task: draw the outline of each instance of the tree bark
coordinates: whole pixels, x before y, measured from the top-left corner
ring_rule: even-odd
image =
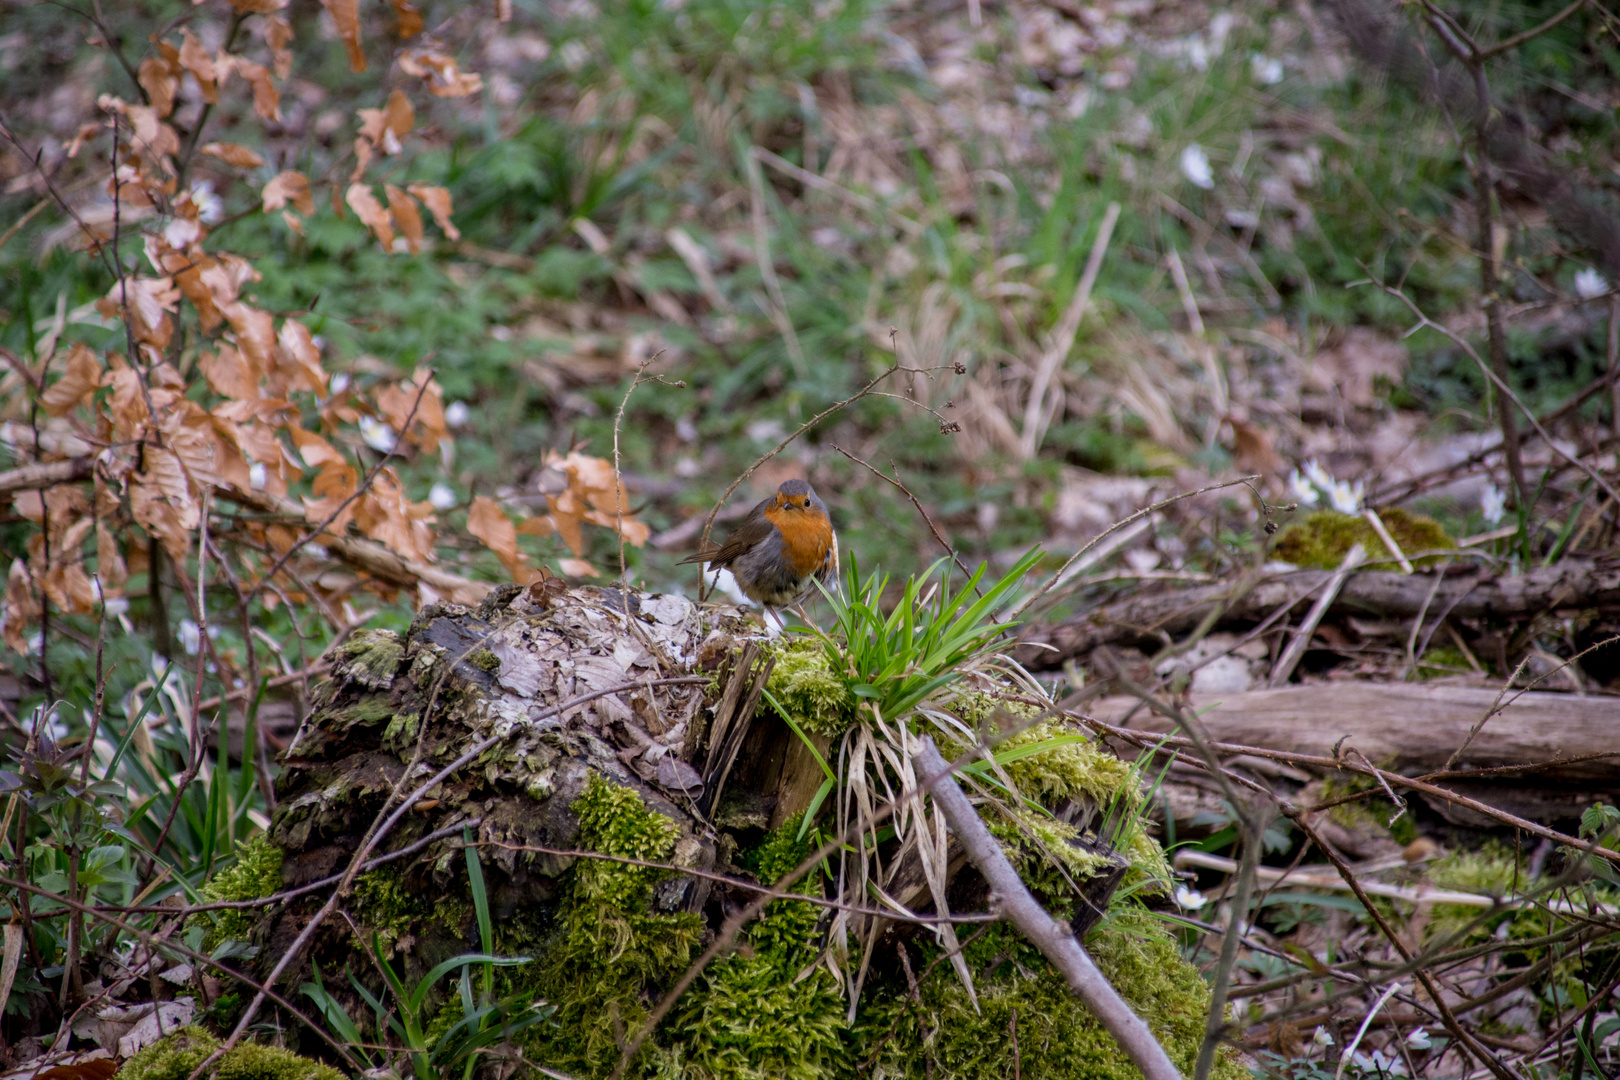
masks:
[[[1387,571],[1363,571],[1349,577],[1330,611],[1410,619],[1426,609],[1430,619],[1446,611],[1454,618],[1514,618],[1560,610],[1620,609],[1620,561],[1571,558],[1515,576],[1485,577],[1472,572],[1448,576],[1430,599],[1433,574],[1406,575]],[[1054,668],[1103,644],[1144,642],[1162,646],[1169,637],[1191,630],[1220,605],[1222,622],[1257,622],[1280,606],[1304,604],[1333,576],[1331,571],[1304,570],[1281,573],[1265,579],[1245,593],[1234,595],[1234,585],[1211,585],[1169,592],[1139,594],[1047,627],[1030,627],[1015,655],[1027,668]]]

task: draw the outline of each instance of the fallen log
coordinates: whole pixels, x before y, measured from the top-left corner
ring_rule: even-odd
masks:
[[[1447,573],[1436,591],[1433,573],[1405,574],[1387,571],[1362,571],[1349,577],[1329,613],[1357,613],[1392,618],[1412,618],[1425,611],[1432,618],[1447,612],[1454,618],[1514,618],[1566,609],[1620,609],[1620,562],[1610,559],[1568,559],[1515,576],[1488,575],[1478,572]],[[1163,644],[1171,637],[1191,630],[1221,606],[1221,622],[1257,622],[1280,607],[1307,603],[1332,575],[1332,571],[1300,570],[1271,574],[1245,590],[1243,580],[1166,592],[1138,594],[1049,626],[1030,626],[1015,656],[1028,668],[1054,668],[1101,645],[1119,643]]]
[[[1505,810],[1540,822],[1575,817],[1596,799],[1613,803],[1620,792],[1620,698],[1535,692],[1499,694],[1489,689],[1408,683],[1340,682],[1244,692],[1191,694],[1184,707],[1199,716],[1212,740],[1307,756],[1332,757],[1358,752],[1374,765],[1413,777],[1449,770],[1443,785]],[[1133,698],[1109,697],[1094,703],[1090,714],[1107,723],[1153,733],[1175,732],[1176,723]]]

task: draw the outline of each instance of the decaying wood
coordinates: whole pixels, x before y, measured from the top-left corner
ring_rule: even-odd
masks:
[[[1341,682],[1232,693],[1192,693],[1186,707],[1198,715],[1214,740],[1326,757],[1353,748],[1381,767],[1412,775],[1440,771],[1453,751],[1467,740],[1470,730],[1499,703],[1497,690],[1411,683]],[[1457,770],[1520,770],[1533,763],[1564,762],[1534,770],[1535,783],[1620,788],[1620,698],[1512,691],[1500,696],[1500,711],[1484,725],[1453,767]],[[1134,698],[1110,697],[1095,703],[1090,712],[1103,721],[1116,724],[1130,713],[1129,727],[1150,732],[1175,731],[1175,722],[1151,711]]]
[[[1387,571],[1364,571],[1349,576],[1329,612],[1368,614],[1391,618],[1413,618],[1426,608],[1431,613],[1448,612],[1455,618],[1516,618],[1558,610],[1620,609],[1620,560],[1569,559],[1516,576],[1488,576],[1474,570],[1450,571],[1430,600],[1434,571],[1409,575]],[[1186,633],[1222,606],[1221,621],[1256,622],[1283,605],[1307,604],[1332,577],[1332,571],[1302,570],[1270,575],[1245,592],[1237,582],[1156,593],[1143,593],[1050,626],[1029,628],[1015,656],[1029,668],[1052,668],[1104,644],[1130,642],[1164,643],[1170,636]]]
[[[931,739],[924,736],[913,759],[924,786],[929,789],[970,860],[987,881],[1002,911],[1064,976],[1073,994],[1081,999],[1148,1080],[1181,1080],[1179,1073],[1147,1025],[1119,995],[1080,944],[1070,926],[1053,918],[1032,896],[1003,851],[957,783]]]

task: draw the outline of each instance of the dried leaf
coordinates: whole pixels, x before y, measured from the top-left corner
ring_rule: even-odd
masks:
[[[600,577],[600,571],[589,562],[582,559],[565,557],[559,560],[558,565],[560,570],[566,575],[574,577]]]
[[[437,451],[439,441],[447,434],[442,402],[442,390],[425,369],[418,369],[411,381],[385,387],[379,391],[376,398],[378,409],[391,428],[429,453]]]
[[[300,171],[287,170],[280,173],[265,185],[262,192],[263,210],[267,213],[282,209],[290,202],[300,213],[307,215],[313,214],[314,206],[308,179]]]
[[[385,190],[393,218],[407,242],[412,255],[419,253],[423,238],[423,224],[415,203],[405,191],[392,184],[386,184]]]
[[[32,579],[25,559],[17,558],[12,561],[8,576],[4,615],[0,617],[0,638],[17,653],[26,655],[29,651],[26,631],[29,626],[38,620],[42,613],[42,606],[36,598]]]
[[[304,390],[324,396],[327,392],[327,376],[322,367],[320,352],[309,329],[295,320],[289,319],[283,322],[277,341],[276,358],[276,373],[285,385],[283,390]]]
[[[468,531],[496,554],[514,580],[526,585],[533,573],[523,553],[517,549],[517,530],[504,511],[493,499],[480,495],[475,498],[468,514]]]
[[[293,57],[292,51],[288,47],[294,35],[290,22],[282,16],[271,15],[261,21],[260,30],[265,43],[272,53],[273,68],[278,79],[286,80],[290,74]]]
[[[178,65],[161,56],[145,58],[138,67],[137,80],[146,92],[151,105],[160,117],[167,117],[173,111],[175,95],[178,85]]]
[[[401,139],[413,129],[415,116],[414,108],[401,88],[395,87],[391,92],[385,108],[385,129],[397,140]],[[396,149],[388,152],[398,153]]]
[[[391,215],[376,198],[368,184],[352,183],[347,190],[345,200],[365,225],[373,230],[385,251],[392,251],[394,235]]]
[[[358,474],[354,467],[340,457],[324,465],[312,483],[312,489],[317,498],[304,497],[306,517],[310,524],[317,525],[335,512],[357,490]],[[334,533],[341,534],[355,514],[355,503],[346,506],[328,528]],[[298,442],[299,438],[295,433],[293,441]]]
[[[160,539],[169,555],[183,561],[189,550],[190,533],[200,524],[200,507],[191,492],[191,487],[179,458],[171,450],[148,444],[142,449],[146,470],[135,474],[130,485],[130,508],[135,521]]]
[[[50,415],[63,416],[75,407],[89,394],[101,386],[102,368],[94,353],[84,343],[76,343],[70,348],[64,375],[41,394],[40,403]]]
[[[400,68],[408,74],[426,79],[430,93],[439,97],[462,97],[478,92],[482,87],[481,77],[474,73],[462,73],[454,58],[431,47],[417,47],[402,54],[399,59]]]
[[[251,366],[251,381],[255,389],[271,369],[276,341],[273,319],[269,313],[239,300],[222,307],[222,312],[235,332],[238,346]]]
[[[312,468],[324,468],[332,464],[347,466],[347,461],[329,442],[319,435],[292,425],[287,430],[305,463]]]
[[[396,35],[402,40],[409,39],[422,31],[424,24],[423,17],[416,7],[408,0],[390,0],[396,15]]]
[[[212,142],[201,146],[201,152],[219,159],[232,166],[242,168],[254,168],[264,164],[264,160],[259,154],[248,148],[234,143]]]
[[[255,112],[263,119],[280,123],[279,99],[280,95],[271,78],[270,71],[263,65],[235,56],[221,55],[221,81],[229,71],[238,74],[252,86]]]
[[[233,9],[240,14],[247,14],[270,15],[286,8],[291,0],[231,0]]]
[[[174,129],[164,121],[156,109],[150,106],[136,105],[127,105],[122,111],[129,121],[132,129],[131,146],[138,155],[155,159],[165,158],[178,153],[180,148],[179,138]]]
[[[97,560],[97,575],[106,593],[110,595],[119,591],[128,580],[129,572],[120,550],[117,540],[104,519],[98,516],[96,524]]]
[[[321,0],[322,4],[332,17],[338,33],[346,48],[352,71],[357,73],[366,71],[367,66],[366,59],[361,47],[358,8],[358,0]]]
[[[238,350],[225,344],[216,352],[204,350],[198,354],[198,367],[214,392],[224,397],[234,399],[250,399],[257,396],[258,384],[248,363]]]
[[[427,207],[441,231],[452,241],[459,239],[461,235],[451,220],[452,208],[451,196],[447,188],[415,184],[407,185],[408,192],[418,199]]]
[[[406,498],[393,470],[385,468],[375,475],[370,487],[354,504],[354,521],[364,534],[408,558],[426,560],[432,557],[433,534],[427,523],[434,515],[429,503],[412,503]]]
[[[217,85],[220,75],[216,63],[189,28],[182,28],[182,43],[178,51],[178,61],[181,67],[194,76],[199,84],[205,102],[212,104],[217,103]]]
[[[114,440],[126,443],[137,443],[143,436],[149,417],[140,375],[126,364],[114,358],[114,367],[103,375],[103,385],[113,388],[110,410]]]

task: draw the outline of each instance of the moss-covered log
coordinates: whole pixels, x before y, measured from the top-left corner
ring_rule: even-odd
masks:
[[[369,1037],[378,1037],[360,985],[384,1001],[382,963],[412,985],[440,961],[484,950],[467,858],[473,850],[487,897],[495,953],[530,960],[492,972],[497,997],[550,1003],[556,1013],[517,1038],[525,1057],[583,1078],[608,1075],[628,1038],[727,916],[756,894],[678,867],[773,883],[804,858],[818,833],[799,827],[823,770],[857,729],[857,701],[818,646],[765,641],[740,611],[671,597],[584,588],[567,594],[502,587],[479,607],[426,607],[405,634],[365,631],[344,644],[285,757],[270,836],[213,886],[216,895],[236,899],[312,883],[345,870],[385,812],[471,748],[493,738],[488,750],[430,790],[373,849],[374,858],[417,845],[409,854],[361,873],[337,916],[323,923],[281,987],[316,978]],[[699,1078],[893,1076],[1002,1076],[1010,1011],[1017,1011],[1025,1077],[1130,1076],[1130,1064],[1040,959],[998,928],[950,963],[928,927],[884,920],[830,933],[827,907],[780,900],[746,929],[739,948],[710,965],[639,1054],[631,1075]],[[1047,722],[1008,740],[1005,779],[1054,813],[991,823],[1037,894],[1090,930],[1099,961],[1185,1069],[1196,1054],[1206,993],[1195,971],[1180,961],[1167,930],[1135,900],[1108,910],[1107,894],[1122,877],[1163,874],[1163,851],[1138,830],[1118,855],[1084,832],[1087,823],[1140,804],[1136,774],[1118,759]],[[260,975],[284,955],[328,894],[323,889],[268,906],[253,919],[217,918],[209,944],[239,936],[257,946]],[[1007,718],[983,675],[947,702],[967,730]],[[441,979],[432,1001],[446,1003],[427,1035],[443,1035],[462,1014],[452,978]],[[967,869],[950,886],[953,911],[983,907],[984,885]],[[665,865],[663,869],[566,854],[577,850]],[[829,884],[815,874],[794,888],[818,897]],[[926,888],[907,897],[929,911]]]

